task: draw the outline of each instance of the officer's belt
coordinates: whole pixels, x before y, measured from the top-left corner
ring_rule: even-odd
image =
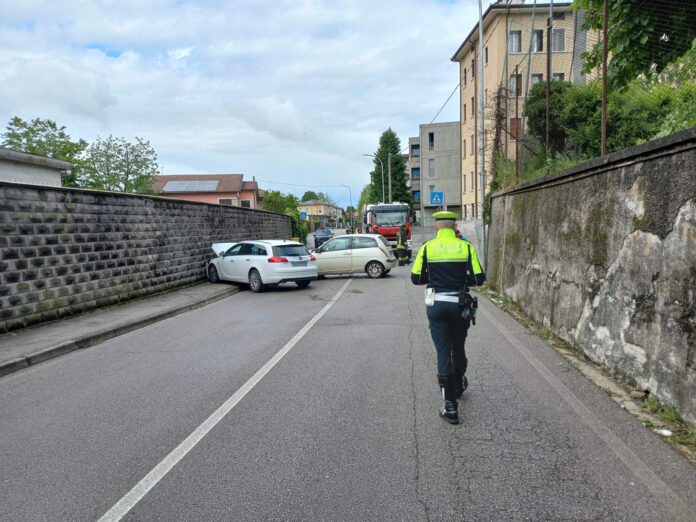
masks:
[[[459,302],[459,297],[457,296],[447,296],[435,294],[434,299],[436,301],[441,301],[457,303]]]
[[[436,292],[434,298],[435,301],[451,302],[455,303],[459,303],[459,292]]]

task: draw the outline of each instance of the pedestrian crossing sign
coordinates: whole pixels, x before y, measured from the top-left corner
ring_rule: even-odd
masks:
[[[444,197],[444,192],[431,192],[430,195],[430,204],[433,205],[443,205]]]

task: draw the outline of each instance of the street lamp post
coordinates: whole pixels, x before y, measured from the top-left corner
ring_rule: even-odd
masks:
[[[384,168],[382,160],[377,156],[373,154],[362,154],[362,156],[372,157],[378,159],[381,165],[382,181],[382,192],[383,196],[382,198],[382,202],[385,202],[385,197],[384,176]]]
[[[350,215],[350,223],[352,229],[353,219],[353,214],[354,210],[352,206],[352,191],[350,187],[351,186],[341,184],[340,186],[348,188],[349,192],[349,197],[351,210]]]

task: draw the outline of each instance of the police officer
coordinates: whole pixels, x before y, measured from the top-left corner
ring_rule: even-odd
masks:
[[[444,402],[439,414],[449,423],[455,424],[459,422],[457,401],[468,385],[465,375],[467,364],[464,346],[469,326],[475,314],[475,299],[470,296],[468,286],[480,286],[485,280],[485,275],[479,263],[473,246],[467,241],[456,238],[454,229],[458,214],[443,211],[434,214],[437,234],[435,238],[428,241],[419,250],[411,272],[411,279],[414,284],[428,284],[426,294],[434,292],[431,304],[426,296],[426,311],[432,338],[437,352],[437,376]]]
[[[408,260],[407,253],[407,233],[405,229],[405,225],[401,223],[400,228],[397,234],[397,251],[398,265],[401,266],[406,265]]]

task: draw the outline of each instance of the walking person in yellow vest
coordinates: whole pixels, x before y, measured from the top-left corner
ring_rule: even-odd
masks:
[[[468,386],[466,375],[467,361],[464,345],[470,324],[475,321],[477,299],[469,293],[469,286],[479,286],[485,282],[485,277],[472,244],[455,236],[455,223],[458,218],[457,214],[443,211],[434,214],[437,236],[424,244],[419,250],[411,272],[412,283],[419,285],[426,284],[426,312],[432,337],[437,353],[437,376],[444,402],[439,414],[448,422],[455,425],[459,422],[457,401]]]

